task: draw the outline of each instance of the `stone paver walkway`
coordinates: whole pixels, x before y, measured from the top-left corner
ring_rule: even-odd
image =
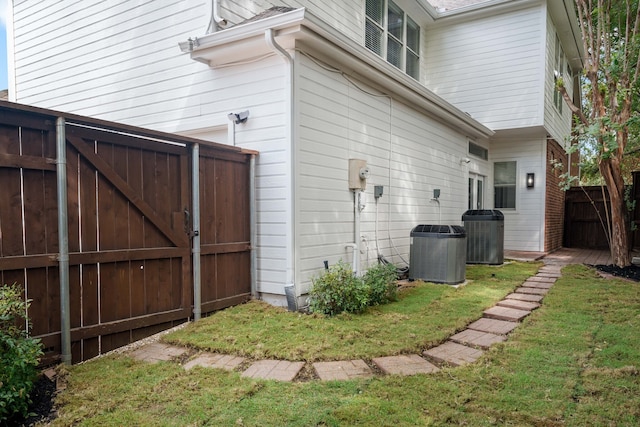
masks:
[[[426,374],[438,371],[441,366],[458,366],[474,362],[492,345],[507,340],[508,334],[516,328],[524,318],[539,307],[545,295],[560,276],[564,264],[553,257],[550,263],[546,263],[535,276],[528,279],[518,288],[494,306],[484,311],[483,317],[468,325],[466,329],[452,336],[445,342],[440,345],[423,351],[421,355],[416,354],[391,356],[372,358],[370,367],[365,361],[360,359],[343,361],[317,362],[312,364],[313,369],[320,380],[324,381],[374,377],[375,373],[373,366],[386,375],[405,375]],[[280,360],[259,360],[254,362],[241,372],[242,377],[283,381],[293,381],[304,368],[305,363]],[[247,363],[245,358],[230,355],[207,353],[198,353],[184,364],[184,370],[200,367],[233,370],[243,369]],[[185,348],[177,347],[161,343],[153,343],[140,348],[130,353],[133,358],[152,363],[174,360],[185,356],[189,351]]]

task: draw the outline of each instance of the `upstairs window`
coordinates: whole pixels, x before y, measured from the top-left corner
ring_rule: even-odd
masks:
[[[415,79],[419,78],[420,27],[399,7],[391,0],[366,0],[365,45],[366,47]]]
[[[556,33],[555,42],[555,47],[554,70],[553,69],[554,77],[554,86],[559,78],[567,79],[570,78],[568,71],[565,75],[564,69],[567,68],[567,63],[565,55],[562,49],[559,37],[558,37]],[[554,87],[554,104],[559,113],[562,114],[563,110],[563,105],[564,101],[560,92]]]

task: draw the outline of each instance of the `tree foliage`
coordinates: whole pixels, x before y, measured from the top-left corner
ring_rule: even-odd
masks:
[[[639,152],[640,117],[638,113],[640,86],[639,82],[640,64],[640,0],[575,0],[584,50],[584,76],[583,105],[575,105],[566,90],[561,77],[557,80],[557,87],[576,118],[575,134],[579,144],[591,147],[593,159],[606,186],[611,200],[611,250],[614,263],[619,266],[630,265],[629,247],[630,243],[628,213],[625,203],[624,165]]]

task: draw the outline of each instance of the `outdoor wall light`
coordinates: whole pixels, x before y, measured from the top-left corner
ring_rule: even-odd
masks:
[[[529,188],[534,188],[535,180],[535,174],[533,173],[527,173],[526,178],[526,187]]]

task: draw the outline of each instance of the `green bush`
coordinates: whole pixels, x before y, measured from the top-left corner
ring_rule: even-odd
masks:
[[[322,275],[312,280],[312,286],[309,296],[309,311],[316,313],[320,313],[331,316],[344,312],[353,313],[360,313],[365,310],[367,306],[383,304],[396,299],[396,274],[394,266],[381,264],[371,268],[367,272],[362,278],[355,276],[350,266],[340,261],[332,266]]]
[[[38,373],[37,369],[39,358],[42,354],[40,340],[28,337],[29,323],[26,314],[30,301],[25,302],[22,296],[22,291],[17,284],[0,286],[0,424],[13,416],[26,416],[30,400],[30,393]]]
[[[397,286],[396,282],[397,276],[396,267],[392,264],[383,264],[381,263],[369,269],[363,277],[363,281],[369,287],[369,305],[379,305],[388,303],[397,300]]]

